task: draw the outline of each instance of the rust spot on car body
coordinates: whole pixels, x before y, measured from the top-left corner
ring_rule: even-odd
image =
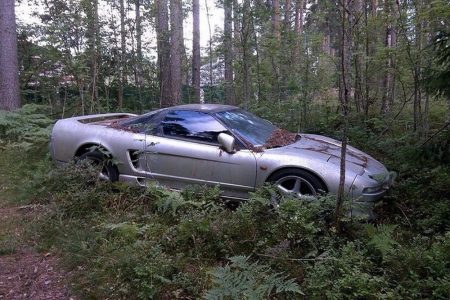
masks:
[[[347,151],[347,155],[357,158],[357,159],[362,161],[362,163],[360,164],[356,162],[352,162],[354,163],[361,166],[365,168],[368,166],[369,158],[367,156],[361,155],[350,150],[351,151]]]
[[[314,141],[320,144],[316,146],[304,147],[295,147],[295,148],[307,150],[317,152],[337,158],[340,158],[341,147],[333,143],[323,140],[308,136],[305,136],[305,138]],[[352,160],[351,159],[351,163],[358,165],[365,168],[368,166],[369,161],[369,157],[363,154],[357,153],[352,150],[347,148],[346,155],[347,155],[356,159]]]

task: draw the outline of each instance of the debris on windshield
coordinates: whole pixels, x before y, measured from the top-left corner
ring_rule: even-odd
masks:
[[[139,128],[130,126],[125,126],[118,121],[117,120],[115,121],[110,123],[109,126],[110,127],[119,130],[126,131],[134,133],[138,133],[140,132]]]
[[[300,136],[296,133],[293,133],[287,130],[278,128],[273,132],[264,145],[264,147],[268,149],[270,148],[281,147],[292,144],[293,143],[297,141]]]

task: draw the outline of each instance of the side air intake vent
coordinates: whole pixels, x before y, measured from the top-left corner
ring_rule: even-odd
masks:
[[[129,149],[129,154],[130,160],[134,168],[139,169],[140,169],[140,152],[139,150],[135,150],[131,149],[130,151]]]

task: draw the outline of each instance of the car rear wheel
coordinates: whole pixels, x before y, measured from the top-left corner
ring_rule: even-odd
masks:
[[[319,195],[326,192],[326,188],[324,184],[314,175],[306,171],[299,169],[286,169],[278,172],[270,177],[269,182],[273,183],[274,185],[281,194],[295,197],[301,199],[314,199]]]
[[[81,160],[87,160],[93,163],[92,165],[101,167],[99,174],[99,179],[113,182],[118,181],[119,177],[119,173],[117,167],[113,165],[105,155],[99,151],[90,151],[92,152],[87,152],[83,154],[78,158]]]

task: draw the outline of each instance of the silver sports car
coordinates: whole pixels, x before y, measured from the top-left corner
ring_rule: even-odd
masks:
[[[57,163],[68,162],[78,157],[98,162],[107,160],[100,176],[113,181],[119,180],[145,186],[148,181],[153,181],[172,189],[179,189],[192,184],[220,185],[225,198],[242,200],[248,198],[248,193],[268,182],[273,183],[281,192],[301,198],[311,198],[320,193],[337,193],[339,182],[341,145],[339,141],[319,135],[292,133],[278,128],[271,123],[248,112],[233,106],[210,104],[192,104],[161,109],[141,115],[119,113],[84,116],[59,120],[54,126],[51,137],[51,155]],[[382,164],[367,154],[349,146],[346,153],[346,168],[345,189],[350,199],[369,210],[391,185],[392,176]],[[118,163],[109,163],[113,160]]]

